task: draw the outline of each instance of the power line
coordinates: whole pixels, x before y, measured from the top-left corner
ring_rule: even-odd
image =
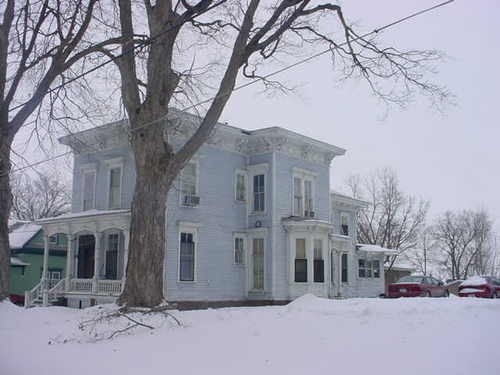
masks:
[[[346,41],[334,47],[326,49],[303,59],[267,74],[260,78],[255,78],[244,84],[235,87],[228,93],[208,98],[199,102],[183,108],[180,112],[185,112],[223,96],[250,86],[264,79],[266,79],[308,62],[341,47],[346,45],[348,41]],[[350,40],[353,42],[367,37],[385,30],[409,20],[421,15],[442,7],[456,1],[454,0],[448,0],[433,6],[410,14],[369,32]],[[67,155],[73,153],[70,151],[24,166],[13,171],[14,172],[20,171]],[[164,115],[150,122],[144,124],[131,130],[136,131],[145,128],[165,119],[168,115]],[[106,63],[112,62],[111,60]]]

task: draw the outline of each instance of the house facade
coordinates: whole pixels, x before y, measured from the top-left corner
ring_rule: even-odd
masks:
[[[168,301],[188,304],[281,303],[307,293],[325,297],[377,296],[384,291],[383,261],[385,249],[358,246],[356,242],[356,212],[367,203],[330,191],[330,166],[333,159],[346,153],[344,149],[277,127],[248,131],[219,123],[211,138],[184,168],[168,195],[164,268],[164,295]],[[67,297],[69,306],[79,307],[113,301],[121,291],[125,275],[129,237],[130,208],[136,175],[132,151],[128,143],[126,122],[118,122],[63,137],[60,142],[71,147],[74,153],[72,213],[39,221],[47,236],[62,233],[68,235],[66,280],[50,290],[44,289],[41,281],[39,294],[46,302],[60,295]],[[180,147],[199,125],[197,116],[173,111],[165,126],[175,147]]]
[[[10,299],[15,303],[23,304],[25,294],[38,285],[43,273],[44,241],[44,235],[41,226],[35,224],[30,222],[18,222],[9,227],[9,241],[11,250],[10,263]],[[48,287],[52,287],[65,277],[66,253],[66,239],[64,235],[55,235],[48,238],[49,254],[47,266],[47,281]]]

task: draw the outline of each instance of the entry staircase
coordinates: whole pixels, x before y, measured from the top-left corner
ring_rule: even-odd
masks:
[[[64,296],[65,286],[65,279],[45,279],[47,280],[42,280],[30,290],[25,292],[24,306],[28,309],[30,307],[43,305],[43,299],[44,291],[47,290],[47,301],[49,304],[53,304],[57,302],[60,298]]]

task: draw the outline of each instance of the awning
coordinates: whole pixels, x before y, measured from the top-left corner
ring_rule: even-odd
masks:
[[[397,250],[384,248],[378,245],[370,244],[357,244],[357,250],[366,252],[383,254],[386,255],[393,255],[397,254]]]

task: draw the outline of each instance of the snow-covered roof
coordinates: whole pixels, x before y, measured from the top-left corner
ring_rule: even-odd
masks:
[[[129,209],[113,210],[103,210],[93,209],[90,210],[73,213],[64,214],[59,216],[37,220],[36,222],[40,224],[56,222],[69,220],[74,219],[89,217],[104,215],[120,214],[125,213],[129,213],[130,211]]]
[[[18,249],[24,247],[28,241],[29,241],[41,230],[41,226],[34,223],[29,222],[18,226],[9,233],[9,241],[11,249]]]
[[[10,257],[10,265],[17,266],[26,266],[30,265],[30,264],[23,261],[20,258],[16,257]]]
[[[357,244],[357,250],[362,251],[376,253],[382,253],[386,255],[392,255],[397,254],[397,250],[390,249],[384,248],[378,245],[370,244]]]

